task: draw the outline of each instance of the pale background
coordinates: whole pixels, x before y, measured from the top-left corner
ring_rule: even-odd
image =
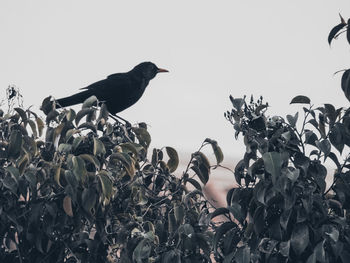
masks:
[[[164,68],[168,69],[171,73],[158,75],[150,84],[141,100],[136,105],[119,114],[133,123],[144,122],[149,123],[153,147],[172,146],[182,152],[194,152],[206,137],[216,139],[223,149],[225,155],[233,159],[238,158],[244,149],[244,144],[234,141],[232,128],[222,115],[231,108],[229,95],[236,97],[253,94],[257,97],[263,95],[271,106],[269,113],[283,115],[294,112],[299,108],[288,104],[294,96],[301,94],[309,96],[314,104],[331,103],[338,106],[349,106],[340,87],[340,74],[333,77],[335,71],[350,67],[350,53],[344,35],[329,48],[326,38],[331,28],[340,22],[339,11],[345,19],[350,17],[350,0],[334,1],[313,0],[303,1],[266,0],[246,1],[179,1],[115,1],[60,0],[55,1],[43,0],[30,1],[0,0],[0,80],[1,98],[9,84],[14,84],[21,89],[26,107],[33,105],[37,108],[48,94],[58,98],[72,94],[80,88],[103,78],[112,73],[127,71],[142,61],[151,61]]]

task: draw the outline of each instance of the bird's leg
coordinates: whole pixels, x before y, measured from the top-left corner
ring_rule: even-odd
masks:
[[[109,117],[110,117],[114,120],[118,122],[119,122],[118,118],[119,119],[125,122],[125,126],[127,127],[131,127],[132,126],[130,122],[129,122],[123,118],[115,114],[113,114],[109,113]]]

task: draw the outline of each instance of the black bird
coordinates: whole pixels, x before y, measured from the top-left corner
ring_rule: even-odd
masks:
[[[154,78],[159,72],[169,72],[166,69],[159,68],[151,62],[143,62],[136,66],[128,72],[109,75],[106,79],[96,82],[84,88],[84,91],[78,93],[71,96],[56,100],[56,108],[64,107],[82,103],[91,96],[95,95],[99,101],[104,101],[109,112],[114,115],[122,111],[136,103],[142,96],[150,80]]]

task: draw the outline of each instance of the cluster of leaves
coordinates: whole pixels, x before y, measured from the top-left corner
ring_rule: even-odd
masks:
[[[60,112],[55,109],[55,102],[46,97],[41,108],[46,117],[44,121],[32,111],[15,108],[13,113],[1,114],[0,123],[1,146],[0,151],[0,262],[202,262],[210,262],[212,233],[210,227],[209,205],[203,197],[200,183],[192,177],[197,174],[203,184],[207,182],[211,166],[207,158],[200,150],[206,145],[211,145],[219,163],[223,158],[220,148],[214,140],[206,139],[199,150],[193,154],[185,172],[177,177],[173,174],[178,167],[179,159],[176,150],[171,147],[153,149],[151,160],[146,159],[151,139],[145,124],[141,123],[134,127],[117,121],[112,124],[108,121],[109,115],[105,105],[96,108],[97,97],[91,97],[85,101],[80,112],[69,109]]]
[[[265,113],[268,106],[261,96],[255,103],[253,97],[248,104],[245,98],[230,98],[234,109],[224,114],[234,127],[236,137],[241,134],[244,138],[246,149],[243,159],[236,165],[234,173],[239,187],[231,189],[227,195],[227,207],[217,209],[211,217],[222,215],[229,219],[217,226],[213,243],[215,257],[218,262],[235,262],[239,263],[260,262],[348,262],[350,255],[350,216],[350,154],[342,160],[338,157],[349,151],[350,141],[350,108],[336,108],[329,103],[315,109],[310,103],[310,98],[303,96],[297,96],[290,102],[309,105],[303,108],[303,117],[299,123],[299,112],[294,115],[267,117]],[[326,180],[327,170],[324,164],[326,160],[331,160],[336,166],[331,185],[327,188]],[[341,29],[347,27],[347,35],[350,44],[350,28],[342,18],[342,23],[336,26],[329,35],[329,44]],[[341,86],[349,100],[350,84],[350,71],[346,70],[343,75]]]

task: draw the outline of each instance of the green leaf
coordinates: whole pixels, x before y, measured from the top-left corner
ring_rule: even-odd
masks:
[[[211,144],[214,154],[216,158],[217,164],[218,165],[223,161],[224,157],[223,153],[221,149],[218,145],[216,141],[208,138],[204,140],[206,141],[204,142],[207,142]]]
[[[102,155],[103,157],[106,153],[106,150],[104,145],[98,138],[94,137],[93,140],[94,144],[93,149],[93,154],[96,156]]]
[[[265,169],[269,174],[270,172],[273,184],[275,184],[277,177],[279,177],[281,173],[282,163],[282,158],[280,153],[276,152],[268,152],[263,154],[262,158],[264,162]]]
[[[77,136],[79,137],[75,137],[72,144],[72,150],[75,151],[84,139],[84,137],[82,136]]]
[[[195,179],[191,178],[187,178],[185,181],[186,183],[188,182],[192,184],[197,190],[202,191],[202,189],[200,185]]]
[[[344,28],[346,25],[346,23],[341,22],[341,23],[332,28],[332,29],[329,34],[328,37],[328,42],[330,46],[331,44],[331,43],[334,38],[340,30]]]
[[[310,100],[307,96],[300,95],[295,97],[294,97],[290,103],[291,104],[301,103],[302,104],[310,104],[311,101]]]
[[[81,110],[77,113],[75,120],[76,125],[78,125],[81,119],[85,116],[89,114],[90,114],[96,110],[92,108],[85,108]]]
[[[102,188],[103,196],[109,200],[111,198],[113,191],[113,186],[112,182],[108,176],[108,175],[103,172],[100,172],[98,176],[100,180]]]
[[[20,116],[23,122],[27,122],[28,119],[26,114],[24,110],[20,108],[14,108],[14,109]]]
[[[299,223],[294,226],[293,231],[291,237],[291,246],[293,250],[298,256],[302,254],[308,245],[309,243],[309,230],[308,226],[304,223]]]
[[[85,164],[82,158],[78,156],[74,156],[73,155],[72,160],[73,170],[72,168],[73,173],[79,182],[80,181],[85,182],[86,177],[87,175],[87,171],[85,165]]]
[[[58,151],[60,152],[64,152],[67,153],[71,152],[72,148],[72,145],[70,144],[61,143],[58,147]]]
[[[63,200],[63,208],[65,212],[68,216],[73,217],[72,202],[72,200],[70,196],[65,196]]]
[[[199,166],[192,165],[194,166],[191,166],[192,171],[193,170],[200,180],[204,185],[208,182],[209,178],[209,176],[208,169],[204,166],[203,165],[201,170]]]
[[[220,246],[220,241],[224,236],[224,235],[232,229],[237,227],[237,224],[233,222],[224,222],[224,223],[220,225],[218,229],[216,230],[215,235],[213,241],[213,249],[215,254],[218,254],[218,249]]]
[[[148,149],[149,146],[151,141],[151,137],[147,130],[144,128],[137,127],[133,127],[132,129],[134,132],[140,144],[141,145],[146,149]]]
[[[39,134],[39,137],[43,136],[42,135],[43,130],[45,126],[43,120],[42,122],[41,118],[37,117],[36,120],[37,125]]]
[[[341,80],[341,87],[347,99],[350,101],[350,69],[347,69],[343,74]]]
[[[38,133],[37,132],[36,125],[34,121],[30,119],[28,119],[28,122],[32,130],[34,138],[37,138]]]
[[[66,115],[67,121],[71,122],[75,119],[76,115],[75,111],[73,109],[69,109],[66,113]]]
[[[94,208],[96,201],[96,194],[95,189],[91,188],[84,188],[83,192],[82,193],[82,205],[84,209],[84,210],[90,214],[94,214],[93,208]]]
[[[81,154],[78,156],[82,158],[82,159],[91,163],[94,164],[94,165],[98,171],[100,168],[100,163],[98,159],[94,156],[89,154]]]
[[[116,161],[120,161],[120,162],[124,167],[126,171],[132,179],[135,174],[135,162],[128,154],[124,153],[114,153],[110,155],[110,160],[113,164]]]
[[[98,101],[97,97],[94,95],[92,96],[91,96],[84,101],[82,105],[82,109],[89,108],[93,107],[91,106],[96,106]]]
[[[215,210],[211,215],[211,219],[215,218],[217,216],[222,215],[226,215],[230,212],[229,211],[228,209],[224,207],[222,207],[215,209]]]
[[[291,126],[291,127],[295,128],[298,118],[298,111],[294,116],[290,115],[287,115],[287,119],[289,123]]]
[[[328,139],[325,139],[321,141],[317,141],[315,142],[318,149],[322,151],[324,153],[325,157],[327,157],[331,150],[331,145]]]
[[[262,238],[260,242],[258,247],[259,251],[265,254],[271,254],[277,245],[278,243],[279,242],[275,240],[270,238]]]
[[[240,109],[241,111],[241,109],[244,104],[244,99],[240,98],[233,98],[230,94],[230,99],[232,104],[235,109],[239,111]]]
[[[172,173],[177,169],[179,162],[179,158],[177,152],[174,148],[168,146],[167,148],[166,146],[166,151],[169,157],[169,159],[167,163],[168,169],[169,167],[169,172]]]
[[[174,214],[177,224],[182,224],[183,222],[183,221],[185,214],[185,210],[183,205],[182,204],[178,204],[174,206]]]
[[[149,259],[151,253],[152,247],[148,239],[142,239],[137,245],[133,252],[132,257],[134,262],[138,263],[142,263],[145,262],[146,259]]]
[[[22,135],[20,131],[18,130],[12,130],[11,133],[9,140],[8,153],[9,158],[17,159],[20,155],[22,142]]]
[[[234,202],[229,206],[227,208],[232,214],[235,219],[242,225],[243,225],[243,221],[245,220],[245,217],[242,211],[241,206],[237,203]]]

